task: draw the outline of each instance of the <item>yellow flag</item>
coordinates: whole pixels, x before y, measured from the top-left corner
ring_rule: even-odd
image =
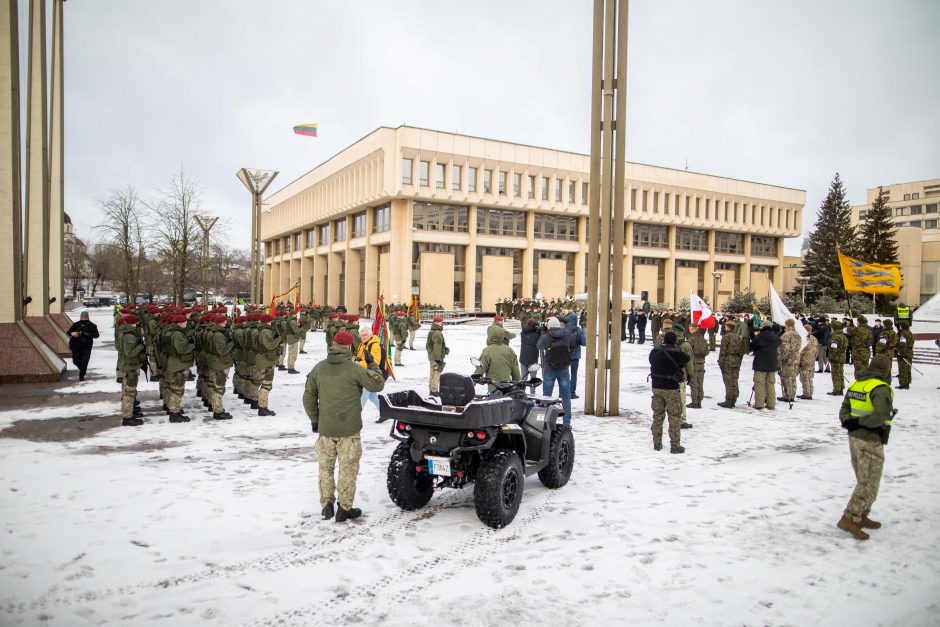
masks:
[[[840,252],[838,254],[844,286],[847,292],[860,292],[873,294],[884,293],[896,294],[900,291],[902,284],[899,265],[877,264],[870,264],[844,255]]]

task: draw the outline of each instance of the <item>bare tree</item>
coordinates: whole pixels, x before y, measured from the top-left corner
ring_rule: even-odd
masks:
[[[71,285],[71,295],[74,300],[79,290],[86,275],[88,257],[84,243],[76,237],[66,237],[64,243],[64,253],[63,257],[64,275],[65,281]]]
[[[248,279],[249,261],[248,252],[231,247],[217,241],[212,247],[210,263],[210,274],[213,285],[223,288],[226,295],[234,295],[248,290]]]
[[[104,233],[109,243],[115,247],[118,252],[120,260],[120,267],[118,284],[131,303],[139,287],[140,266],[145,246],[141,221],[141,202],[134,187],[129,186],[124,190],[112,190],[106,199],[98,201],[104,215],[104,220],[97,228]]]
[[[201,190],[196,181],[187,175],[181,165],[179,173],[170,179],[170,187],[161,193],[161,198],[150,207],[154,220],[155,231],[157,235],[156,250],[169,268],[172,279],[171,290],[174,302],[179,306],[183,303],[184,293],[188,287],[189,278],[197,264],[201,232],[194,217],[198,213]]]
[[[107,243],[97,243],[92,246],[87,255],[89,264],[92,282],[91,289],[91,296],[94,297],[98,286],[100,282],[114,281],[118,276],[118,270],[121,265],[121,259],[120,252],[114,245]]]

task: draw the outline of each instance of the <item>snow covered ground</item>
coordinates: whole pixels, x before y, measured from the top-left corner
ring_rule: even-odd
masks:
[[[229,393],[225,401],[235,420],[213,423],[187,385],[188,424],[169,424],[159,409],[155,384],[141,383],[145,427],[108,428],[83,438],[52,442],[0,437],[0,624],[328,625],[347,622],[384,625],[601,624],[731,625],[936,625],[940,623],[940,458],[939,366],[921,366],[911,391],[897,391],[895,420],[880,496],[871,515],[885,525],[862,544],[834,527],[854,485],[845,435],[836,416],[840,399],[828,396],[830,375],[816,375],[816,400],[778,405],[776,412],[716,408],[723,392],[714,354],[707,360],[705,409],[688,411],[695,429],[682,431],[685,456],[652,451],[646,357],[650,346],[623,346],[622,418],[585,417],[574,400],[577,456],[572,481],[554,492],[530,477],[517,519],[506,529],[490,530],[476,519],[471,490],[439,492],[424,510],[403,513],[388,500],[384,470],[395,445],[371,404],[365,411],[364,450],[357,502],[366,514],[353,524],[319,520],[314,440],[300,402],[306,373],[326,353],[323,333],[311,333],[298,367],[304,375],[276,374],[271,404],[278,416],[260,419]],[[119,425],[110,317],[103,311],[91,314],[103,333],[91,359],[91,380],[57,388],[45,406],[0,411],[0,426],[70,418],[69,424],[100,415]],[[451,350],[447,370],[470,372],[469,358],[485,346],[484,326],[467,326],[444,331]],[[393,389],[414,388],[425,393],[428,368],[423,351],[408,352]],[[742,370],[742,390],[750,391],[749,358]]]

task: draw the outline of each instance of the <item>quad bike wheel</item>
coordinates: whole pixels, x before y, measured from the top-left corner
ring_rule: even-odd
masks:
[[[561,425],[556,425],[552,433],[549,451],[548,465],[538,473],[538,477],[545,486],[551,489],[561,488],[569,481],[573,467],[575,455],[575,447],[573,435],[569,426]]]
[[[474,490],[474,499],[476,511],[480,520],[488,526],[499,529],[511,523],[518,511],[522,499],[525,476],[522,461],[514,451],[506,450],[498,450],[493,452],[483,460],[478,473]]]
[[[425,472],[418,472],[414,461],[412,460],[408,443],[400,442],[392,454],[387,473],[387,490],[392,501],[401,508],[407,511],[419,509],[425,506],[429,501],[433,493],[433,481],[431,476]]]

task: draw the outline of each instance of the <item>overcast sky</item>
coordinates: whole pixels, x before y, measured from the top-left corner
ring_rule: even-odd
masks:
[[[100,219],[96,204],[110,189],[133,185],[145,196],[154,195],[182,165],[204,188],[203,210],[223,217],[231,243],[247,250],[250,231],[249,195],[234,175],[243,166],[280,170],[273,192],[376,128],[406,124],[586,153],[589,149],[589,99],[592,1],[516,0],[346,2],[303,0],[73,0],[66,3],[66,207],[81,238],[94,242],[93,227]],[[940,0],[723,0],[634,0],[630,7],[627,159],[635,161],[769,183],[807,190],[804,236],[835,172],[840,171],[853,204],[864,202],[867,187],[940,177]],[[293,135],[293,124],[318,122],[319,138]],[[787,240],[787,254],[797,254],[801,239]],[[21,19],[25,27],[26,1],[21,0]]]

